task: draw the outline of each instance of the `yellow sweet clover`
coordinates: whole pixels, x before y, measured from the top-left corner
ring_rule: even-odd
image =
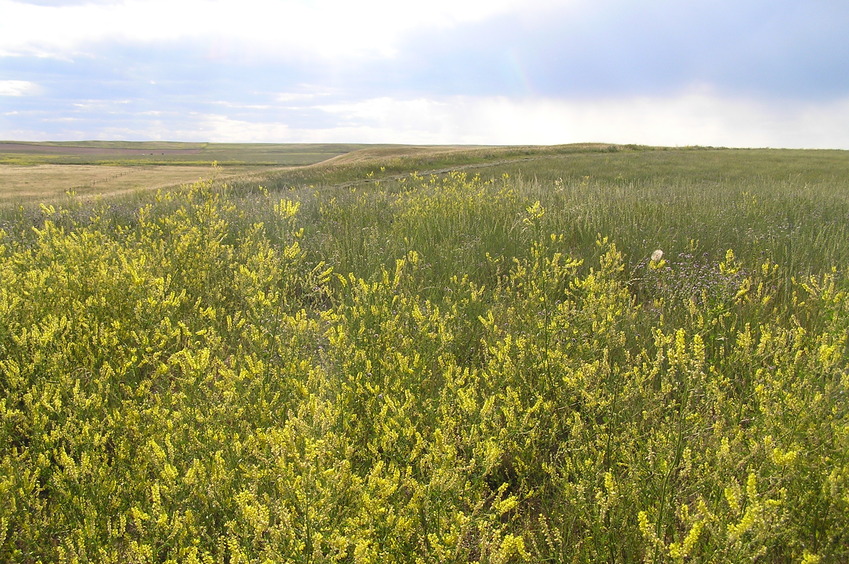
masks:
[[[0,561],[67,561],[306,562],[614,560],[618,561],[787,560],[810,562],[845,559],[846,469],[846,317],[849,305],[843,275],[832,271],[794,279],[786,266],[729,252],[701,270],[711,287],[681,296],[672,289],[683,266],[671,244],[646,266],[646,246],[620,246],[594,230],[562,221],[569,179],[550,194],[511,176],[495,182],[458,172],[323,193],[319,188],[258,190],[243,196],[207,182],[150,196],[125,216],[48,204],[34,213],[35,230],[0,232],[0,544]],[[819,521],[804,518],[816,506]]]

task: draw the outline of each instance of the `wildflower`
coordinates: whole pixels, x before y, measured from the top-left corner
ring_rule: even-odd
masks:
[[[653,262],[657,262],[661,260],[662,259],[664,252],[660,249],[656,249],[651,255],[651,261]]]

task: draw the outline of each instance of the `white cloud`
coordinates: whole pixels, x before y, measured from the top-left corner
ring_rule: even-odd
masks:
[[[85,99],[70,103],[74,111],[92,113],[99,113],[105,115],[113,115],[120,114],[127,111],[127,107],[131,105],[133,101],[129,99]]]
[[[194,114],[189,122],[184,124],[180,135],[182,139],[199,140],[214,142],[239,142],[243,140],[249,140],[253,142],[296,142],[290,129],[286,124],[271,122],[251,122],[229,118],[225,115],[211,114]]]
[[[518,13],[540,5],[551,4],[554,0],[433,0],[413,5],[393,0],[367,0],[356,2],[345,0],[239,0],[127,0],[123,2],[58,6],[33,5],[12,0],[0,0],[0,13],[4,13],[0,27],[0,55],[32,55],[46,57],[69,58],[86,53],[92,46],[104,41],[146,42],[195,41],[205,45],[211,58],[310,59],[317,58],[329,60],[369,57],[391,57],[396,53],[398,43],[412,33],[464,24],[513,11]]]
[[[223,100],[218,100],[209,102],[210,105],[214,105],[236,110],[260,110],[265,111],[274,109],[274,106],[267,104],[247,104],[234,102]]]
[[[82,100],[74,104],[76,111],[97,116],[97,121],[84,128],[84,120],[74,123],[81,131],[54,127],[56,118],[34,120],[6,112],[7,124],[0,137],[26,140],[91,138],[112,139],[156,139],[225,142],[341,142],[431,144],[556,144],[578,142],[631,143],[666,146],[705,145],[739,147],[768,147],[849,149],[849,97],[819,104],[799,101],[767,102],[752,98],[730,97],[701,86],[669,96],[566,99],[531,97],[520,99],[486,96],[411,97],[407,98],[376,97],[346,102],[336,94],[317,96],[280,94],[276,105],[212,102],[213,111],[200,112],[165,106],[140,110],[126,100]],[[0,91],[17,91],[1,81]],[[46,129],[32,132],[35,123]]]
[[[12,96],[16,97],[39,94],[41,90],[39,86],[33,82],[18,80],[0,80],[0,96]]]
[[[302,103],[339,94],[332,89],[319,85],[299,85],[297,91],[285,92],[280,92],[272,96],[276,102],[284,104],[298,103]]]
[[[585,100],[529,99],[519,100],[500,97],[463,97],[399,100],[376,98],[354,103],[320,106],[321,110],[335,115],[340,125],[336,130],[327,130],[328,141],[359,140],[363,142],[505,144],[555,144],[577,142],[633,143],[668,146],[699,145],[746,147],[849,148],[849,98],[822,105],[779,103],[769,104],[747,99],[724,98],[699,90],[668,97],[613,98]]]

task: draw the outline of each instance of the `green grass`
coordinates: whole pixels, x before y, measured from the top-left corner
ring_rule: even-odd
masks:
[[[371,148],[316,166],[231,182],[205,181],[182,189],[57,200],[0,209],[0,488],[0,561],[133,562],[633,562],[842,562],[849,559],[849,366],[846,359],[849,324],[849,169],[843,152],[565,146],[544,148]]]
[[[646,258],[655,248],[665,249],[668,259],[684,253],[719,261],[730,247],[750,261],[768,259],[793,266],[795,273],[821,272],[829,266],[848,264],[845,224],[849,179],[849,162],[844,151],[832,151],[619,148],[615,152],[606,147],[563,146],[536,152],[511,148],[481,150],[424,157],[400,157],[324,165],[276,173],[249,184],[233,183],[236,192],[251,192],[258,183],[270,190],[284,190],[300,199],[319,230],[322,224],[315,208],[334,200],[364,206],[357,228],[372,233],[391,220],[384,201],[408,190],[410,170],[426,175],[434,171],[441,180],[445,170],[461,170],[469,176],[500,179],[504,174],[526,205],[538,199],[547,210],[546,229],[563,230],[577,251],[591,249],[599,232],[615,240],[633,266]],[[483,225],[496,225],[515,220],[513,209],[502,208],[503,217],[484,217]],[[402,239],[401,233],[376,233],[392,243]],[[465,234],[460,234],[449,246],[460,246]],[[430,191],[418,190],[411,194],[413,200]],[[398,252],[390,245],[385,254],[390,257]],[[450,225],[439,231],[452,234]]]

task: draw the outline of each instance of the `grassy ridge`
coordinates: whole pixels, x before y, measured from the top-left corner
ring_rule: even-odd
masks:
[[[177,191],[7,209],[0,214],[0,492],[0,561],[278,561],[310,562],[729,561],[841,562],[849,558],[849,433],[847,345],[849,309],[847,168],[840,153],[616,149],[426,154],[343,162],[226,187],[209,180]],[[444,174],[409,174],[424,162]]]

